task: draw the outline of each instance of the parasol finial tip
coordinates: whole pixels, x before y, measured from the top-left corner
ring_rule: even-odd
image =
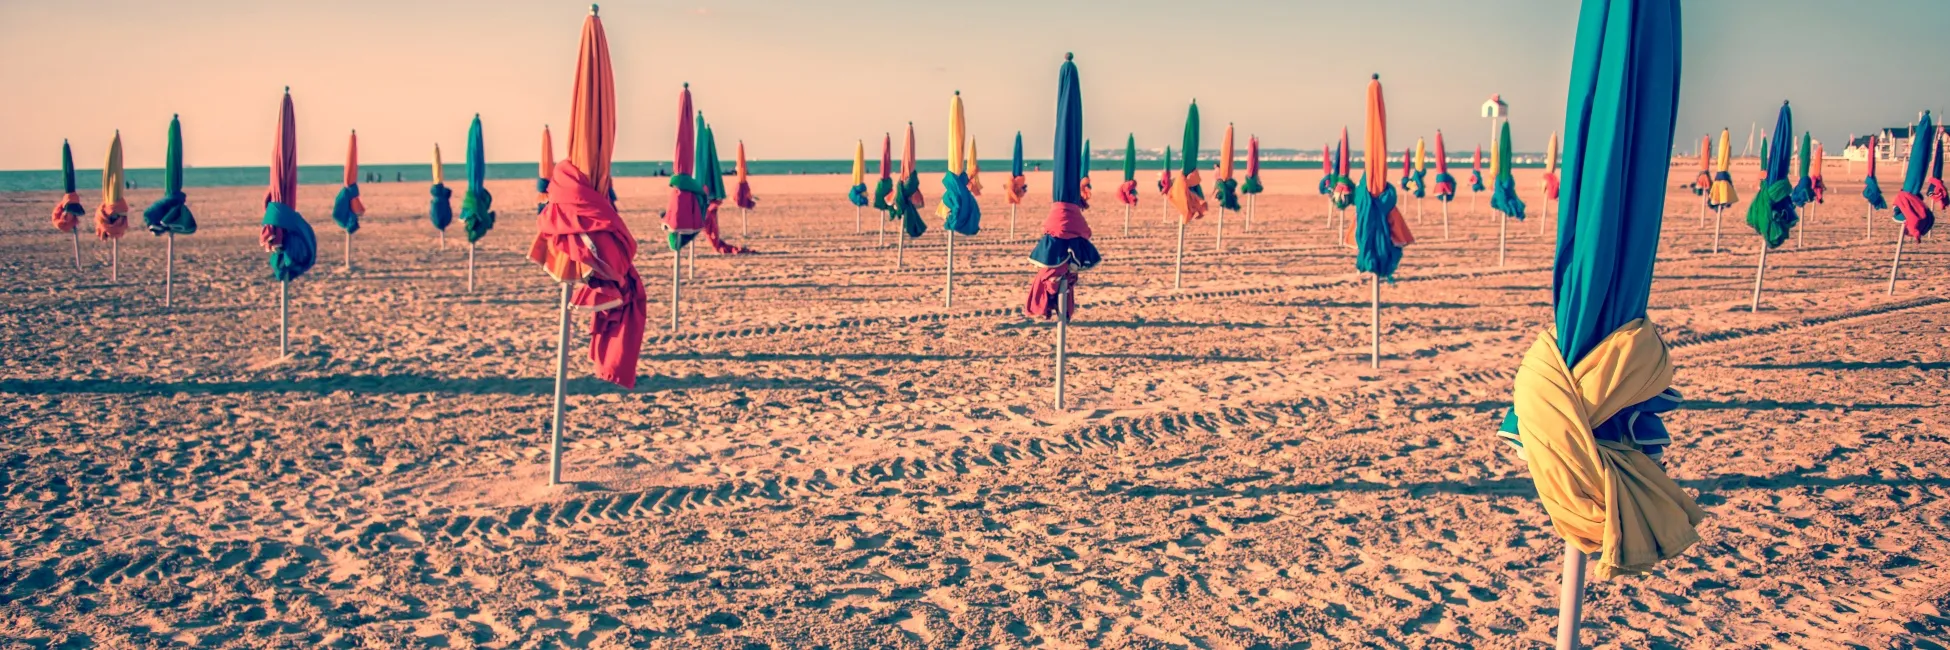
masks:
[[[1371,80],[1377,80],[1380,78],[1379,77],[1378,73],[1372,73],[1371,76]]]
[[[961,95],[958,89],[954,91],[954,95],[957,96]]]
[[[290,87],[287,85],[288,86],[284,86],[284,93],[288,95],[290,91]]]
[[[683,88],[688,89],[689,85],[687,81],[683,83]]]
[[[594,3],[590,4],[590,15],[594,16],[599,15],[599,5]]]
[[[1065,57],[1065,61],[1073,61],[1074,56],[1073,52],[1066,52]]]

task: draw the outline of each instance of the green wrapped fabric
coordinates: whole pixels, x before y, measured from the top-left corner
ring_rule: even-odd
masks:
[[[1787,161],[1791,139],[1792,117],[1788,104],[1784,102],[1777,120],[1771,148],[1764,147],[1762,151],[1764,165],[1762,169],[1766,179],[1750,205],[1746,221],[1764,240],[1768,249],[1777,248],[1788,239],[1798,220],[1792,196],[1792,186],[1787,177]]]
[[[486,169],[484,155],[484,144],[481,121],[477,113],[470,126],[468,138],[467,169],[469,185],[463,198],[461,213],[467,240],[471,244],[478,243],[495,225],[496,214],[491,210],[493,196],[484,188]]]
[[[915,203],[915,198],[920,194],[919,174],[913,174],[896,184],[895,199],[892,203],[896,209],[894,213],[901,221],[901,226],[907,237],[914,238],[922,236],[927,230],[927,225],[920,215]]]

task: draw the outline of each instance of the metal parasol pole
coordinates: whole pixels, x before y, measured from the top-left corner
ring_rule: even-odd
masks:
[[[863,224],[862,207],[857,205],[856,206],[856,234],[863,233]]]
[[[566,376],[568,361],[568,348],[570,329],[570,301],[572,282],[562,282],[559,312],[558,351],[556,361],[548,485],[553,486],[561,483],[561,451],[566,389]]]
[[[280,356],[288,356],[288,291],[289,281],[281,281],[280,286],[279,304],[280,310],[280,329],[279,334]]]
[[[1247,209],[1245,215],[1245,224],[1244,231],[1249,233],[1252,224],[1252,220],[1254,212],[1254,200],[1257,195],[1249,194],[1247,200]]]
[[[119,278],[119,238],[111,239],[111,282],[117,282]]]
[[[1715,208],[1715,224],[1712,251],[1714,254],[1718,253],[1724,215],[1724,208]]]
[[[1762,288],[1768,248],[1767,243],[1763,238],[1762,245],[1762,249],[1757,264],[1756,277],[1752,297],[1750,304],[1750,313],[1757,313],[1758,307],[1758,302]]]
[[[1559,602],[1559,620],[1556,650],[1575,650],[1579,647],[1578,641],[1582,610],[1586,555],[1567,542],[1564,555],[1563,572]]]
[[[1872,239],[1873,221],[1873,216],[1876,210],[1871,204],[1865,213],[1865,231],[1864,242],[1868,242]]]
[[[174,231],[167,233],[166,248],[165,287],[165,298],[164,303],[166,307],[170,306],[172,297],[173,279],[173,251]]]
[[[1499,268],[1505,266],[1506,252],[1507,228],[1508,217],[1498,218],[1499,230],[1498,264]]]
[[[79,260],[78,243],[78,233],[79,225],[76,228],[70,231],[73,245],[73,257],[76,270],[80,271],[82,267]]]
[[[748,231],[747,226],[747,209],[740,207],[741,229],[741,239],[747,238]]]
[[[1218,217],[1215,230],[1216,237],[1215,246],[1215,250],[1223,250],[1224,217],[1227,211],[1226,209],[1222,208],[1218,211]]]
[[[344,268],[345,272],[350,273],[352,269],[351,254],[351,249],[352,231],[345,231],[344,252],[345,257],[344,264]]]
[[[1059,279],[1057,285],[1057,338],[1055,354],[1056,361],[1055,408],[1060,411],[1064,409],[1064,394],[1066,363],[1067,323],[1069,319],[1069,303],[1066,280]]]
[[[1131,204],[1126,204],[1124,212],[1124,236],[1128,237],[1130,228],[1130,217],[1132,209]]]
[[[476,244],[470,241],[468,251],[468,260],[467,289],[470,293],[474,291],[475,287],[475,260]]]
[[[683,258],[682,250],[673,250],[673,260],[671,290],[671,328],[673,332],[678,331],[679,327],[681,275],[681,269]]]
[[[1447,208],[1448,201],[1440,201],[1442,212],[1444,239],[1446,241],[1450,239],[1449,220],[1449,216]]]
[[[944,290],[944,307],[952,308],[953,273],[954,269],[953,264],[954,231],[950,229],[947,233],[947,246],[946,279]]]
[[[1174,270],[1174,289],[1182,288],[1182,267],[1184,251],[1185,223],[1181,220],[1178,225],[1177,234],[1177,247]]]
[[[1379,369],[1379,329],[1380,325],[1379,310],[1380,283],[1378,274],[1371,274],[1371,368]]]
[[[904,232],[897,232],[896,236],[897,242],[897,258],[896,271],[902,270],[904,263],[904,241],[905,239]]]
[[[1892,267],[1886,295],[1892,295],[1895,288],[1898,277],[1902,252],[1906,238],[1903,231],[1900,227],[1898,230],[1897,245],[1895,252],[1895,256],[1892,262]]]

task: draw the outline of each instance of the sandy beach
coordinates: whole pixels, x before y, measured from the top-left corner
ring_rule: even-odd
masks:
[[[1001,173],[987,171],[982,234],[955,242],[955,306],[944,308],[939,176],[923,178],[930,233],[906,245],[900,270],[869,209],[857,233],[845,176],[755,177],[760,203],[743,235],[735,207],[722,216],[726,237],[759,253],[727,258],[700,250],[678,333],[669,331],[670,259],[655,222],[669,195],[662,179],[619,179],[622,213],[641,241],[650,326],[635,392],[590,379],[585,319],[574,324],[564,488],[545,488],[556,322],[556,286],[523,257],[535,233],[533,181],[490,182],[501,220],[479,248],[479,287],[466,292],[462,229],[437,247],[423,184],[369,183],[350,273],[329,207],[337,185],[304,185],[299,208],[319,234],[319,265],[292,285],[292,356],[277,356],[277,288],[256,245],[264,188],[191,189],[200,232],[176,239],[176,307],[162,308],[163,241],[135,228],[120,244],[119,282],[84,219],[79,273],[47,216],[57,192],[0,193],[0,432],[0,647],[38,647],[1282,648],[1540,648],[1553,638],[1561,547],[1522,463],[1496,438],[1520,356],[1550,319],[1555,215],[1544,221],[1538,169],[1517,173],[1532,218],[1508,223],[1507,263],[1497,265],[1499,219],[1464,187],[1443,228],[1436,200],[1402,202],[1417,238],[1384,298],[1381,370],[1368,369],[1369,286],[1327,225],[1317,170],[1268,170],[1249,231],[1238,212],[1188,227],[1183,290],[1172,289],[1173,240],[1149,173],[1126,231],[1115,171],[1098,170],[1090,222],[1106,262],[1084,276],[1069,340],[1068,410],[1051,406],[1053,325],[1022,316],[1031,249],[1048,206],[1048,174],[1036,174],[1012,237]],[[1881,212],[1866,239],[1860,181],[1831,161],[1827,201],[1769,261],[1759,312],[1748,311],[1759,244],[1741,205],[1726,215],[1720,251],[1691,191],[1672,189],[1650,312],[1675,356],[1685,406],[1666,419],[1676,440],[1665,467],[1707,510],[1700,545],[1648,575],[1591,584],[1583,638],[1591,648],[1942,648],[1950,641],[1950,296],[1942,283],[1950,258],[1939,236],[1905,247],[1902,281],[1885,295],[1897,227]],[[1751,167],[1734,171],[1743,200],[1754,192]],[[128,193],[137,210],[159,196],[146,188]]]

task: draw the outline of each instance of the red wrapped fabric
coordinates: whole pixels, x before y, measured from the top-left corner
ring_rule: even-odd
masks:
[[[128,207],[127,202],[119,199],[112,203],[105,203],[100,206],[95,215],[96,236],[101,240],[118,239],[122,238],[128,227]]]
[[[1033,282],[1025,308],[1026,313],[1033,317],[1046,319],[1056,316],[1057,300],[1062,300],[1063,312],[1066,317],[1073,316],[1075,310],[1074,289],[1079,276],[1068,265],[1041,269]]]
[[[1898,192],[1891,202],[1892,206],[1904,216],[1903,227],[1903,235],[1918,243],[1933,228],[1934,216],[1928,209],[1923,197],[1909,192]]]
[[[1135,180],[1127,180],[1122,183],[1118,190],[1118,198],[1123,204],[1134,206],[1138,204],[1137,184]]]
[[[714,201],[709,206],[705,214],[704,226],[702,232],[704,238],[717,253],[724,255],[737,255],[751,253],[750,248],[735,246],[723,241],[719,234],[719,209],[721,202]]]
[[[69,210],[72,205],[77,211],[82,210],[78,193],[70,192],[64,195],[62,200],[54,207],[52,214],[52,225],[61,232],[72,232],[78,224],[78,216]]]
[[[538,234],[529,257],[547,268],[582,268],[588,272],[572,296],[572,305],[595,312],[590,329],[592,340],[590,356],[596,367],[596,377],[626,388],[634,388],[647,311],[645,291],[633,262],[638,243],[606,195],[592,186],[592,181],[570,160],[557,163],[550,185],[547,206],[538,218]]]

